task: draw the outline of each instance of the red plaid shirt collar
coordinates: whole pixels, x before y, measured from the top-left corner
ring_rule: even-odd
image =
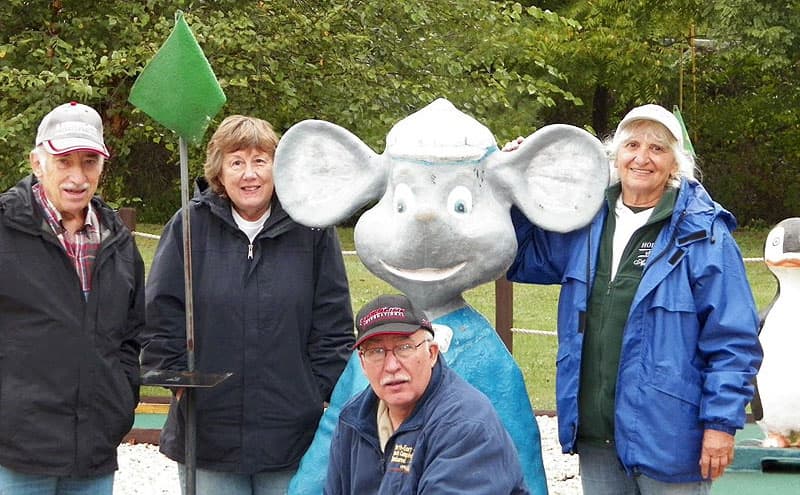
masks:
[[[88,206],[84,227],[73,234],[69,232],[63,227],[61,214],[54,206],[47,197],[41,183],[37,183],[32,186],[33,196],[42,209],[49,225],[58,238],[76,269],[84,295],[87,299],[91,289],[91,274],[96,254],[101,242],[101,228],[98,216],[90,202]]]

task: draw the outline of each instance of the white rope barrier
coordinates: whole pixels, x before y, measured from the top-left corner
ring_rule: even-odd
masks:
[[[513,333],[527,335],[536,335],[553,336],[557,336],[557,332],[553,331],[537,330],[533,329],[511,328],[511,332]]]
[[[134,230],[133,235],[138,236],[149,239],[158,240],[161,238],[157,235],[135,231]],[[758,262],[762,262],[765,260],[762,258],[743,258],[744,263]],[[354,250],[343,250],[342,254],[346,256],[352,256],[358,253]]]
[[[554,337],[558,335],[556,331],[550,331],[533,329],[515,328],[510,328],[511,332],[515,334],[528,335],[538,335]],[[158,240],[160,236],[152,234],[133,231],[134,235],[149,239]],[[743,258],[744,263],[763,262],[764,258]],[[343,250],[342,254],[346,256],[353,256],[358,253],[354,250]]]
[[[149,239],[158,240],[160,239],[160,236],[158,235],[134,231],[133,234],[134,236],[138,236]]]
[[[155,240],[159,240],[161,236],[157,235],[143,232],[133,231],[132,233],[134,236],[138,236],[143,238]],[[343,250],[342,253],[343,255],[348,256],[356,255],[358,253],[354,250]]]

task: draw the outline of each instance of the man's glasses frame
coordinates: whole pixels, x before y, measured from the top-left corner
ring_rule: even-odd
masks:
[[[417,349],[426,342],[430,342],[430,339],[424,339],[416,344],[409,342],[399,344],[391,348],[379,347],[374,347],[363,349],[359,349],[359,353],[367,363],[376,365],[384,362],[388,353],[393,353],[398,360],[404,360],[412,357]]]

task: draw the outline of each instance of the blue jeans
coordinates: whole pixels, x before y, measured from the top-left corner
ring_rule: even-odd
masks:
[[[196,493],[204,495],[287,495],[289,483],[296,471],[292,470],[259,473],[251,475],[207,470],[196,468]],[[179,463],[178,468],[182,494],[186,495],[185,490],[186,466]]]
[[[20,473],[0,466],[0,495],[112,495],[114,474],[88,478],[75,478],[41,475],[35,475]]]
[[[711,481],[707,481],[684,483],[666,483],[641,475],[632,478],[628,476],[618,458],[614,445],[602,446],[579,444],[579,464],[582,486],[584,495],[710,495]]]

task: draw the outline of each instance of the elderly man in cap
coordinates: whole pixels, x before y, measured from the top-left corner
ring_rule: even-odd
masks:
[[[144,324],[144,265],[131,234],[107,205],[94,196],[108,151],[104,142],[101,116],[91,108],[74,102],[55,107],[41,122],[30,160],[33,173],[0,196],[0,338],[0,493],[17,495],[112,494],[117,446],[132,425],[138,399],[139,351],[138,335]]]
[[[402,495],[432,493],[467,493],[474,495],[528,494],[515,447],[488,399],[449,368],[439,350],[431,323],[403,295],[383,295],[366,304],[357,315],[356,324],[358,335],[355,345],[370,386],[343,407],[332,439],[325,494],[332,495],[360,493]]]

